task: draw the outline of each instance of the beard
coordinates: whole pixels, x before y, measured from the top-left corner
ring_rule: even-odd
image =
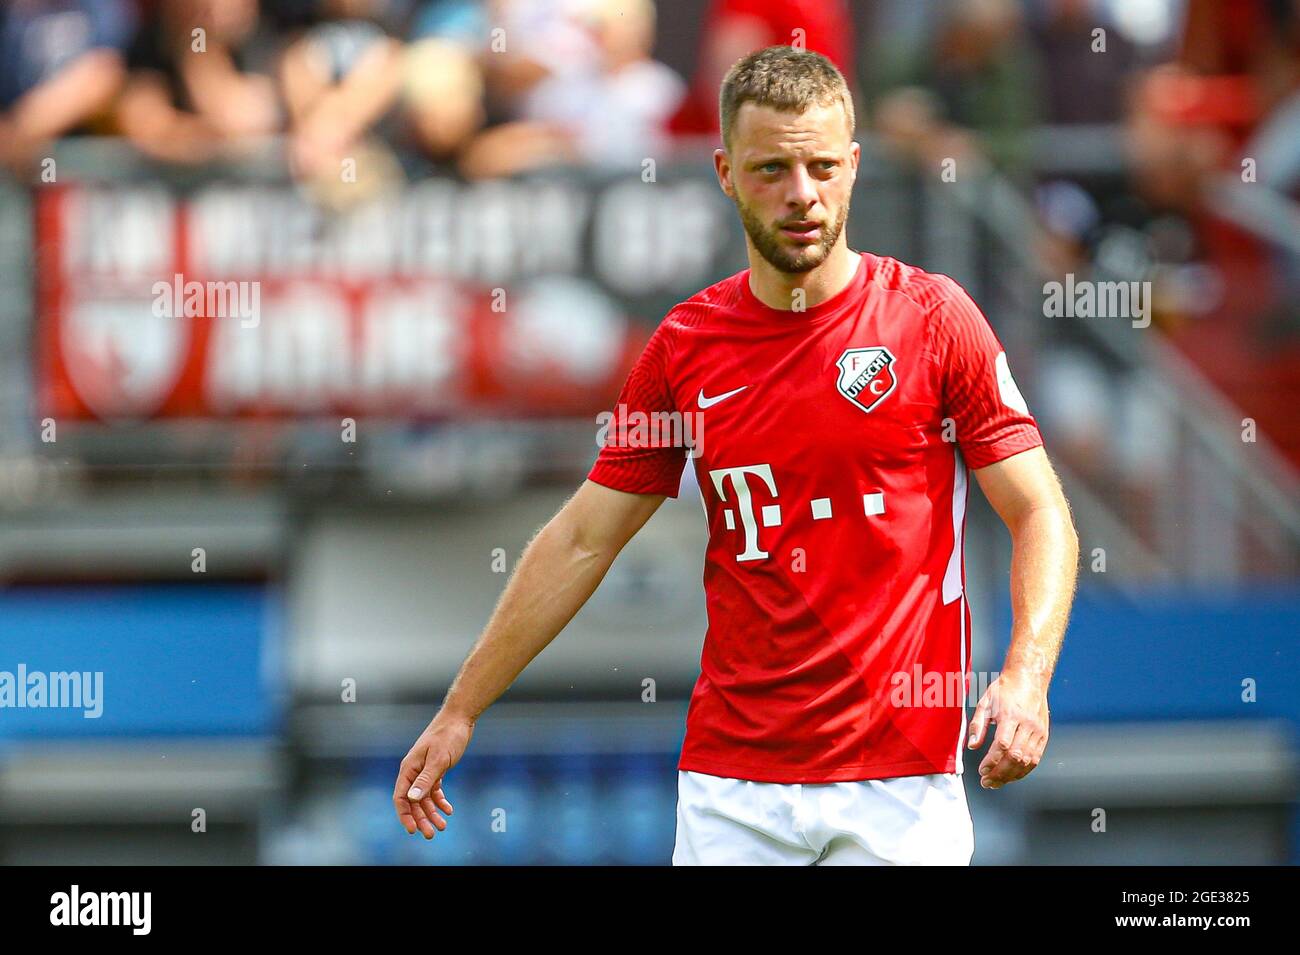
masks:
[[[781,221],[768,228],[738,196],[734,200],[743,225],[754,246],[766,261],[779,271],[787,273],[802,273],[812,270],[824,262],[840,236],[849,210],[849,200],[847,196],[833,221],[823,224],[819,240],[813,244],[797,247],[793,250],[782,244]]]

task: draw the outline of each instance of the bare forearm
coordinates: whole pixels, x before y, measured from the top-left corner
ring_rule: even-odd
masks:
[[[604,577],[616,553],[585,549],[561,519],[550,522],[526,549],[484,631],[461,668],[444,702],[443,712],[472,722],[494,702],[576,614]]]
[[[347,142],[363,133],[388,110],[400,88],[399,51],[397,44],[386,42],[382,47],[368,52],[362,62],[340,83],[325,90],[312,107],[307,120],[310,124],[330,126],[339,140]]]
[[[409,834],[419,830],[428,838],[447,825],[437,810],[449,813],[453,810],[442,788],[443,775],[463,756],[479,715],[506,690],[523,669],[557,635],[594,591],[618,553],[664,501],[665,495],[627,493],[587,480],[529,545],[482,634],[453,683],[442,708],[403,759],[395,784],[393,800],[399,819]]]
[[[116,93],[125,75],[120,56],[111,51],[97,49],[85,54],[47,81],[25,95],[15,106],[13,115],[27,142],[40,143],[58,136],[104,107]]]
[[[1011,591],[1013,618],[1011,640],[1003,671],[1015,672],[1034,679],[1045,689],[1050,681],[1065,633],[1077,578],[1078,540],[1066,505],[1063,499],[1059,505],[1035,508],[1024,515],[1012,532],[1013,552],[1011,571]]]

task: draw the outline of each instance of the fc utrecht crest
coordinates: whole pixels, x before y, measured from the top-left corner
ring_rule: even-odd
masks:
[[[895,390],[897,382],[893,369],[895,358],[889,350],[881,346],[847,349],[836,362],[839,372],[837,387],[839,392],[865,412],[869,412]]]

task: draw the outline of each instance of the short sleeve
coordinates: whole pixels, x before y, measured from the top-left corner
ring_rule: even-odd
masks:
[[[617,490],[677,497],[688,448],[689,431],[674,424],[682,418],[673,400],[667,373],[670,334],[667,326],[661,324],[646,345],[629,374],[613,410],[601,415],[601,450],[588,476],[589,480]]]
[[[1012,376],[1004,348],[984,316],[966,292],[954,281],[939,308],[940,354],[944,416],[954,420],[956,440],[968,467],[976,470],[1043,444],[1037,424]]]

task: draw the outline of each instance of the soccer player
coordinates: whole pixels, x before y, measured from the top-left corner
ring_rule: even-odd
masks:
[[[586,602],[623,546],[678,487],[687,456],[681,441],[638,440],[632,416],[699,415],[690,455],[704,500],[709,533],[704,573],[708,626],[679,765],[675,864],[970,864],[974,837],[962,779],[961,746],[980,747],[991,721],[998,729],[979,770],[981,786],[995,789],[1026,776],[1041,760],[1048,736],[1048,691],[1074,592],[1078,545],[1067,503],[997,337],[958,283],[884,256],[849,250],[843,229],[859,160],[852,101],[840,72],[822,55],[783,46],[759,50],[734,64],[720,91],[723,147],[715,152],[715,173],[745,227],[750,267],[676,305],[651,337],[618,398],[616,420],[585,483],[532,541],[437,714],[401,763],[393,799],[404,828],[430,837],[447,826],[443,776],[464,753],[477,719]],[[971,634],[961,546],[970,473],[1011,532],[1013,629],[1005,664],[966,722]]]

